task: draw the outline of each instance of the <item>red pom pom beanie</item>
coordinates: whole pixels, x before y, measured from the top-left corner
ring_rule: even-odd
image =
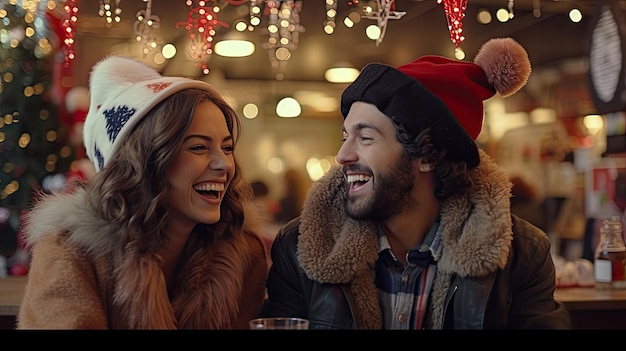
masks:
[[[459,162],[466,162],[469,168],[475,168],[479,163],[478,151],[475,141],[481,131],[483,119],[483,101],[493,96],[497,92],[503,97],[508,97],[521,89],[526,83],[531,72],[531,65],[526,51],[520,44],[510,38],[498,38],[487,41],[480,49],[473,62],[460,61],[438,56],[423,56],[410,63],[395,68],[379,63],[372,63],[363,68],[355,81],[348,86],[342,95],[341,108],[342,116],[346,117],[353,102],[360,101],[371,103],[414,136],[430,127],[433,144],[439,149],[446,150],[449,159]]]

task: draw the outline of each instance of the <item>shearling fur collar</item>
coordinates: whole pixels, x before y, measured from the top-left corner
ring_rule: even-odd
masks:
[[[99,217],[91,207],[87,205],[85,189],[78,187],[74,191],[59,193],[52,195],[44,194],[27,215],[24,230],[24,238],[27,245],[31,246],[44,236],[67,231],[69,241],[76,244],[92,254],[112,253],[115,245],[117,245],[116,233],[107,222]]]
[[[301,266],[309,277],[322,283],[346,283],[351,285],[362,314],[369,315],[372,321],[360,320],[374,329],[380,322],[380,314],[372,274],[378,254],[376,226],[373,222],[355,220],[348,217],[344,210],[346,182],[340,167],[335,167],[311,187],[302,211],[298,249],[298,256]],[[512,242],[512,226],[510,212],[511,185],[507,176],[485,152],[480,150],[481,161],[478,167],[470,171],[475,186],[470,192],[453,196],[441,205],[442,254],[437,259],[439,281],[434,284],[444,290],[443,277],[455,274],[464,277],[480,277],[485,276],[506,264]]]
[[[68,232],[68,240],[93,254],[112,253],[115,247],[119,247],[119,239],[116,232],[107,221],[99,217],[92,207],[87,205],[86,190],[79,187],[71,192],[57,193],[53,195],[44,194],[29,213],[26,218],[24,230],[24,238],[27,245],[31,246],[43,236],[63,232]],[[263,222],[253,204],[244,205],[245,217],[243,231],[258,233]]]
[[[72,192],[47,196],[37,204],[29,214],[24,231],[27,244],[34,245],[43,238],[52,235],[63,235],[67,250],[88,254],[92,262],[78,262],[74,264],[84,264],[88,271],[95,268],[100,287],[109,301],[111,317],[109,321],[114,328],[160,329],[179,328],[218,329],[234,328],[240,322],[240,311],[247,308],[241,302],[251,303],[252,293],[257,287],[246,287],[252,265],[259,266],[259,262],[266,263],[264,244],[259,236],[256,225],[260,224],[252,207],[246,207],[246,219],[243,232],[230,236],[225,236],[216,242],[207,245],[201,240],[192,241],[194,236],[190,237],[188,257],[182,270],[182,277],[172,296],[168,296],[166,284],[160,268],[160,258],[156,253],[139,254],[130,246],[122,252],[117,252],[122,247],[115,229],[97,216],[87,204],[85,189],[79,188]],[[43,247],[38,251],[41,256],[49,253]],[[63,274],[58,272],[48,272],[52,274]]]

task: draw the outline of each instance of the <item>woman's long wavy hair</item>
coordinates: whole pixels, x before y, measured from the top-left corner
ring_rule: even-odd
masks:
[[[241,133],[241,122],[236,113],[221,96],[218,92],[194,88],[180,91],[162,101],[149,112],[136,126],[104,168],[94,176],[88,189],[88,201],[102,218],[114,225],[118,236],[121,250],[131,243],[142,253],[151,252],[161,246],[167,239],[165,231],[168,221],[168,211],[165,200],[170,187],[165,172],[174,160],[182,146],[184,136],[191,123],[196,106],[201,102],[210,101],[216,104],[224,114],[229,131],[236,146]],[[204,229],[214,235],[202,235],[208,240],[214,240],[225,233],[236,233],[241,230],[244,216],[242,203],[251,199],[250,185],[244,181],[237,158],[234,156],[235,168],[234,176],[225,194],[221,207],[221,217],[219,223],[208,225],[197,225],[194,232]]]
[[[435,196],[440,200],[444,200],[454,194],[462,193],[470,189],[473,183],[469,174],[469,170],[466,162],[454,162],[447,158],[445,149],[437,149],[431,140],[430,129],[425,129],[418,133],[410,133],[403,125],[398,123],[392,118],[392,121],[395,126],[397,131],[396,138],[403,146],[405,157],[412,159],[423,157],[434,166],[434,172],[436,177]]]

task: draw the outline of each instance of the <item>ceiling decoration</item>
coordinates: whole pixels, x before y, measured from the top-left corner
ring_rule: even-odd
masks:
[[[122,9],[120,5],[121,0],[113,0],[115,1],[107,0],[99,0],[98,16],[105,18],[105,26],[110,29],[114,23],[119,23],[121,20]]]
[[[462,21],[465,16],[465,11],[467,7],[468,0],[437,0],[438,5],[439,4],[443,3],[443,5],[446,16],[451,41],[455,44],[455,48],[458,49],[461,42],[465,40],[465,36],[463,34]]]
[[[299,42],[299,35],[305,31],[305,27],[301,25],[300,20],[302,9],[303,1],[283,1],[267,0],[263,1],[251,0],[249,6],[250,20],[248,28],[251,31],[255,30],[262,22],[261,15],[267,16],[267,25],[264,29],[268,36],[264,46],[268,51],[268,56],[271,66],[281,74],[285,70],[287,63],[293,52],[297,49]],[[264,10],[261,5],[265,5]]]
[[[145,9],[138,11],[135,16],[136,20],[133,27],[134,32],[136,35],[136,40],[142,44],[142,52],[144,57],[152,52],[157,52],[161,50],[163,43],[156,35],[153,30],[160,28],[160,18],[152,13],[152,0],[143,0],[146,5]]]
[[[338,62],[346,62],[357,69],[374,60],[396,65],[425,54],[433,54],[464,59],[456,54],[462,50],[471,59],[482,42],[494,36],[512,36],[530,50],[534,64],[541,64],[580,54],[585,23],[572,24],[567,22],[567,10],[578,6],[586,16],[597,0],[575,0],[563,1],[541,0],[349,0],[280,1],[276,0],[210,0],[129,1],[47,0],[57,4],[58,10],[67,7],[66,25],[75,27],[65,34],[67,58],[78,55],[100,55],[100,50],[82,52],[82,38],[100,38],[116,52],[152,61],[166,73],[200,77],[208,73],[208,67],[226,78],[265,79],[280,80],[278,72],[287,80],[323,80],[325,70]],[[233,31],[263,49],[247,58],[225,58],[215,54],[214,45]],[[509,18],[515,6],[515,18],[502,24],[499,16],[489,24],[479,23],[476,11],[486,9],[493,17],[499,9],[506,11]],[[175,57],[157,60],[156,52],[170,42],[178,49]],[[364,35],[370,27],[378,27],[382,35],[374,38]],[[287,20],[281,19],[281,8],[290,10]],[[79,38],[78,52],[74,52],[73,42]],[[294,31],[280,30],[282,22]],[[243,31],[238,33],[239,22],[244,22]],[[275,17],[270,16],[271,7],[277,10]],[[116,9],[122,22],[115,22]],[[110,13],[100,12],[108,4]],[[261,12],[253,12],[253,7],[259,7]],[[85,65],[93,64],[88,57]],[[626,0],[617,1],[626,5]]]
[[[375,19],[377,23],[380,33],[376,41],[376,47],[380,44],[384,38],[387,26],[388,19],[399,19],[404,16],[406,12],[395,11],[395,0],[376,0],[377,7],[375,9],[366,7],[364,9],[365,14],[360,17],[370,19]]]
[[[78,13],[77,0],[66,0],[63,5],[63,13],[59,16],[64,35],[63,39],[64,63],[65,67],[69,67],[72,60],[75,58],[76,54],[74,50],[74,43],[75,41],[74,36],[76,28],[76,23],[78,19]]]
[[[187,0],[186,3],[189,8],[186,20],[176,24],[177,28],[184,27],[188,34],[189,42],[188,53],[205,74],[209,72],[205,59],[205,56],[213,54],[213,43],[218,27],[229,28],[228,24],[219,20],[218,15],[219,10],[218,1],[197,1]]]

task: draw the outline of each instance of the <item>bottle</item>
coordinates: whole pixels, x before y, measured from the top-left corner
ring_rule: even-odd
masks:
[[[620,216],[611,216],[603,219],[601,230],[601,236],[596,253],[594,264],[595,287],[603,289],[626,289],[626,245],[624,241],[623,234],[622,224]]]
[[[599,203],[600,206],[595,216],[594,232],[592,240],[591,247],[595,249],[594,256],[590,259],[595,259],[598,255],[600,249],[604,240],[603,231],[603,220],[615,216],[621,216],[622,214],[618,207],[604,191],[600,196]]]

